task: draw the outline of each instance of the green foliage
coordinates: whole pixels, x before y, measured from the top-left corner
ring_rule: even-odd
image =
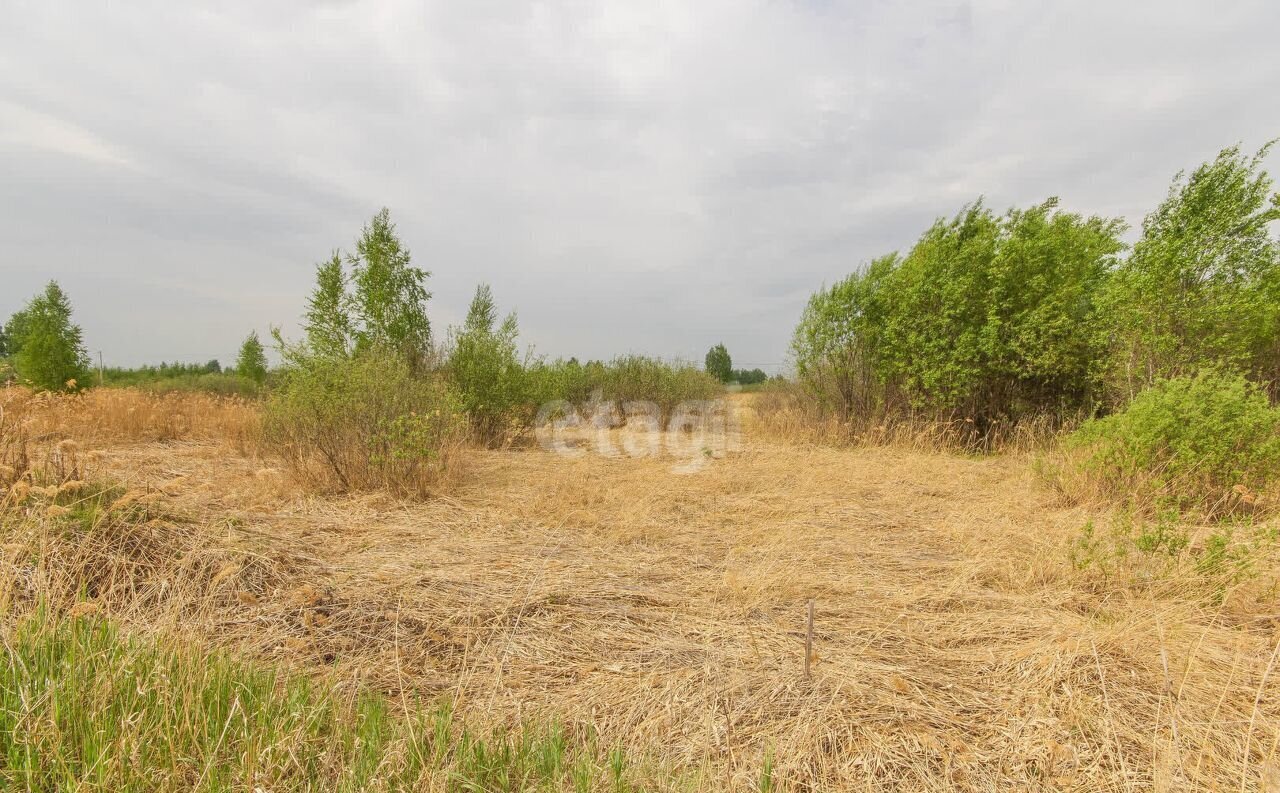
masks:
[[[526,373],[517,351],[518,329],[515,314],[510,314],[500,322],[490,288],[483,284],[478,286],[462,328],[454,334],[448,361],[449,375],[471,424],[473,435],[485,443],[497,444],[526,428],[537,406],[531,404]]]
[[[183,392],[200,392],[231,396],[255,397],[262,391],[262,385],[237,373],[234,369],[224,371],[219,361],[214,359],[202,364],[191,364],[177,362],[143,366],[135,368],[107,367],[103,369],[103,384],[107,387],[134,387],[158,393]]]
[[[631,789],[629,766],[621,750],[602,752],[590,730],[570,732],[556,723],[475,732],[457,719],[448,703],[431,706],[415,701],[393,704],[381,695],[238,660],[227,655],[169,641],[127,637],[108,622],[89,618],[56,619],[41,612],[7,630],[0,665],[0,788],[33,791],[85,789],[139,793],[155,791],[313,791],[412,790],[487,791]]]
[[[843,420],[870,415],[884,407],[887,390],[881,376],[881,333],[888,311],[883,284],[901,263],[896,253],[872,261],[863,271],[854,273],[832,286],[815,293],[809,300],[793,338],[792,351],[800,383],[824,413],[833,413]]]
[[[43,292],[32,299],[25,308],[13,316],[6,325],[6,332],[13,355],[13,363],[19,378],[38,389],[47,391],[74,390],[87,384],[88,356],[83,344],[81,328],[71,321],[72,309],[68,298],[55,281],[50,281]]]
[[[1037,206],[996,216],[979,202],[964,208],[953,220],[935,222],[905,257],[888,254],[811,298],[793,337],[792,351],[800,381],[821,409],[848,421],[910,409],[942,416],[963,416],[983,425],[1047,411],[1075,410],[1088,405],[1092,395],[1091,364],[1097,354],[1092,332],[1097,296],[1118,253],[1122,222],[1061,212],[1053,198]]]
[[[256,331],[252,331],[245,339],[238,354],[235,370],[239,375],[259,384],[263,383],[267,376],[267,361],[264,347],[261,342]]]
[[[1104,326],[1100,329],[1110,352],[1101,369],[1114,398],[1121,403],[1160,378],[1193,373],[1207,365],[1249,373],[1263,381],[1280,377],[1280,244],[1270,233],[1267,225],[1280,218],[1280,194],[1272,192],[1273,182],[1260,166],[1271,145],[1267,145],[1251,158],[1242,155],[1238,146],[1222,150],[1214,161],[1199,166],[1188,179],[1176,177],[1164,202],[1144,220],[1142,236],[1129,258],[1119,267],[1105,296]]]
[[[350,353],[353,342],[353,321],[351,315],[351,302],[347,292],[347,280],[340,254],[335,251],[331,258],[316,267],[316,285],[308,300],[305,325],[308,346],[313,354],[329,356],[345,356]]]
[[[1091,391],[1088,372],[1096,351],[1089,344],[1097,294],[1122,246],[1118,239],[1124,228],[1122,222],[1059,212],[1053,199],[1037,206],[996,217],[979,203],[966,208],[950,222],[939,222],[927,232],[884,282],[885,321],[878,351],[882,381],[898,383],[914,406],[937,411],[954,411],[982,422],[1086,405]]]
[[[1137,509],[1198,510],[1214,517],[1249,507],[1259,493],[1280,482],[1280,408],[1271,407],[1266,394],[1240,376],[1207,372],[1194,376],[1162,380],[1142,392],[1121,413],[1088,422],[1068,439],[1068,448],[1074,453],[1073,468],[1065,474],[1069,485],[1091,487]]]
[[[580,406],[597,398],[609,402],[650,401],[657,405],[664,419],[682,402],[714,399],[723,393],[723,386],[717,379],[692,364],[670,363],[647,356],[630,355],[618,357],[607,363],[594,360],[582,365],[575,359],[535,363],[528,368],[529,392],[539,404],[560,399]]]
[[[305,342],[297,345],[287,344],[277,330],[272,330],[282,354],[290,364],[314,357],[348,357],[373,351],[391,351],[401,356],[416,369],[424,368],[431,353],[431,331],[425,305],[431,296],[424,286],[429,273],[411,265],[410,254],[398,237],[385,207],[366,224],[356,244],[356,254],[344,256],[338,252],[316,267],[316,283],[308,299],[304,320]]]
[[[756,368],[751,370],[739,369],[732,370],[730,377],[730,381],[744,386],[761,384],[768,380],[768,376],[762,369]]]
[[[317,356],[296,360],[285,370],[264,407],[264,442],[284,458],[299,479],[325,489],[354,490],[385,488],[411,495],[428,495],[448,473],[466,422],[457,398],[439,377],[417,374],[402,355],[374,350],[346,359]]]
[[[704,366],[705,371],[723,383],[727,383],[731,380],[733,373],[731,357],[723,344],[719,343],[710,348],[705,357]]]
[[[625,403],[631,401],[651,401],[657,404],[665,420],[680,402],[713,399],[723,393],[720,381],[691,364],[670,364],[657,359],[638,355],[616,357],[606,365],[587,365],[586,372],[593,393],[598,391],[603,399]]]
[[[1175,510],[1167,510],[1150,517],[1121,513],[1104,528],[1089,520],[1069,544],[1067,554],[1075,571],[1099,575],[1110,584],[1136,584],[1145,588],[1158,579],[1173,582],[1181,593],[1198,589],[1212,600],[1220,603],[1230,587],[1257,575],[1260,569],[1268,569],[1276,546],[1276,528],[1248,520],[1228,521],[1215,524],[1209,532],[1187,524]]]
[[[356,246],[357,254],[349,260],[351,267],[351,304],[354,310],[355,347],[359,351],[380,348],[395,350],[416,366],[421,363],[429,353],[431,336],[425,305],[431,296],[424,286],[429,273],[411,265],[410,253],[399,240],[387,209],[383,207],[364,228]],[[325,279],[332,279],[332,262],[318,273],[318,291],[332,287]]]

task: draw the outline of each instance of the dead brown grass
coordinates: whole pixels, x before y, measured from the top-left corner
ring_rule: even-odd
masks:
[[[1083,417],[1055,417],[1047,414],[1015,422],[1000,422],[979,428],[972,419],[958,416],[950,418],[903,409],[842,419],[830,411],[824,411],[799,387],[793,384],[771,385],[760,391],[738,395],[736,402],[751,415],[755,437],[779,443],[848,447],[890,446],[921,451],[972,453],[1025,452],[1041,449],[1055,441],[1063,431],[1079,424]]]
[[[224,442],[242,453],[255,446],[260,426],[258,404],[240,397],[193,393],[155,393],[137,389],[92,389],[79,394],[34,393],[19,387],[0,387],[0,421],[5,422],[10,437],[20,434],[32,440],[72,438],[87,444],[145,441],[162,442],[188,440]]]
[[[230,454],[218,440],[165,443],[112,429],[91,414],[94,403],[121,416],[121,401],[62,403],[75,420],[37,413],[67,433],[79,426],[110,440],[87,477],[123,481],[147,511],[71,532],[70,515],[49,517],[47,493],[5,508],[0,608],[18,610],[43,595],[69,609],[83,587],[97,609],[140,629],[180,633],[306,668],[330,667],[388,691],[452,696],[469,718],[511,721],[545,714],[595,726],[605,739],[701,774],[705,790],[752,786],[766,752],[772,752],[784,790],[1263,790],[1280,771],[1280,618],[1275,605],[1280,568],[1268,560],[1250,581],[1219,590],[1137,569],[1102,577],[1072,568],[1067,552],[1085,521],[1109,516],[1066,504],[1037,481],[1024,455],[970,459],[894,447],[847,449],[763,442],[748,423],[744,449],[691,474],[674,473],[671,459],[568,458],[537,451],[472,452],[467,478],[448,496],[418,504],[383,495],[319,497],[299,493],[272,464]],[[805,604],[816,600],[814,676],[803,678]]]

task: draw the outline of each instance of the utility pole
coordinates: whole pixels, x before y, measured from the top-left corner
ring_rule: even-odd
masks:
[[[99,363],[98,368],[98,386],[102,387],[104,383],[103,361],[102,352],[100,349],[98,352]]]

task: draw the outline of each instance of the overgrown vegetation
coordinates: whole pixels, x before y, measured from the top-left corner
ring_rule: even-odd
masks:
[[[453,334],[447,362],[448,377],[460,396],[462,408],[468,418],[473,435],[485,444],[496,445],[520,436],[532,421],[536,405],[532,404],[531,380],[517,349],[518,328],[515,314],[509,314],[500,321],[490,287],[478,285],[463,327]]]
[[[301,482],[327,490],[343,490],[383,488],[409,495],[429,495],[451,471],[464,436],[466,418],[458,398],[440,377],[419,375],[404,355],[374,348],[347,359],[319,355],[298,360],[281,374],[281,382],[263,407],[263,438],[268,447],[282,457]]]
[[[254,665],[217,652],[162,640],[131,638],[106,621],[90,617],[56,618],[45,611],[5,628],[5,653],[0,665],[0,786],[29,791],[83,789],[144,792],[262,790],[282,791],[445,790],[454,791],[633,790],[631,760],[620,749],[606,750],[590,732],[552,724],[474,731],[454,718],[449,704],[389,703],[383,696]]]
[[[1063,474],[1063,485],[1071,491],[1093,493],[1146,513],[1194,511],[1211,517],[1251,511],[1267,506],[1258,494],[1268,492],[1280,479],[1280,409],[1271,405],[1264,391],[1241,376],[1202,372],[1196,375],[1161,380],[1139,393],[1127,407],[1116,414],[1086,423],[1068,439],[1069,461]]]
[[[11,359],[18,380],[40,390],[50,391],[73,390],[87,386],[88,356],[84,347],[81,328],[72,322],[72,309],[69,299],[56,281],[50,281],[43,292],[35,297],[20,311],[14,314],[4,326],[4,351]]]
[[[266,379],[268,372],[268,365],[265,350],[256,331],[252,331],[244,340],[238,354],[235,369],[236,374],[258,385],[262,384]]]
[[[942,419],[969,418],[979,435],[998,422],[1015,421],[1049,412],[1065,414],[1090,407],[1094,393],[1089,370],[1097,355],[1090,329],[1099,290],[1121,247],[1122,222],[1060,212],[1054,199],[1037,206],[997,216],[979,202],[963,209],[953,220],[936,222],[905,256],[889,254],[811,298],[792,345],[800,380],[820,411],[834,414],[846,422],[880,422],[887,414],[920,411]]]
[[[1199,166],[1189,178],[1176,177],[1164,202],[1144,220],[1142,236],[1109,280],[1101,300],[1099,333],[1107,347],[1099,373],[1112,406],[1120,405],[1161,378],[1189,375],[1206,366],[1242,373],[1257,382],[1274,384],[1280,375],[1280,245],[1269,226],[1280,217],[1280,193],[1273,193],[1273,182],[1260,165],[1271,148],[1270,143],[1251,158],[1242,154],[1238,146],[1223,150],[1214,161]]]
[[[789,404],[851,437],[873,436],[902,421],[963,425],[962,445],[989,448],[1024,423],[1064,425],[1089,416],[1120,410],[1143,389],[1167,377],[1192,376],[1205,367],[1240,374],[1271,390],[1280,372],[1280,247],[1268,226],[1280,216],[1280,198],[1261,164],[1269,145],[1250,159],[1233,146],[1186,178],[1176,177],[1167,199],[1144,222],[1142,235],[1129,256],[1123,256],[1122,221],[1061,212],[1056,199],[996,216],[980,201],[933,225],[905,255],[889,254],[813,295],[794,334],[792,347],[800,389]]]
[[[732,359],[722,342],[710,348],[706,355],[704,362],[704,368],[706,372],[723,383],[729,382],[733,376]]]

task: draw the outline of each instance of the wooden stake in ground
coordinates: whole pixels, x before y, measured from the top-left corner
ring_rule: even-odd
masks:
[[[807,624],[805,646],[804,672],[806,680],[811,679],[811,667],[814,615],[814,599],[808,600],[807,619]]]

